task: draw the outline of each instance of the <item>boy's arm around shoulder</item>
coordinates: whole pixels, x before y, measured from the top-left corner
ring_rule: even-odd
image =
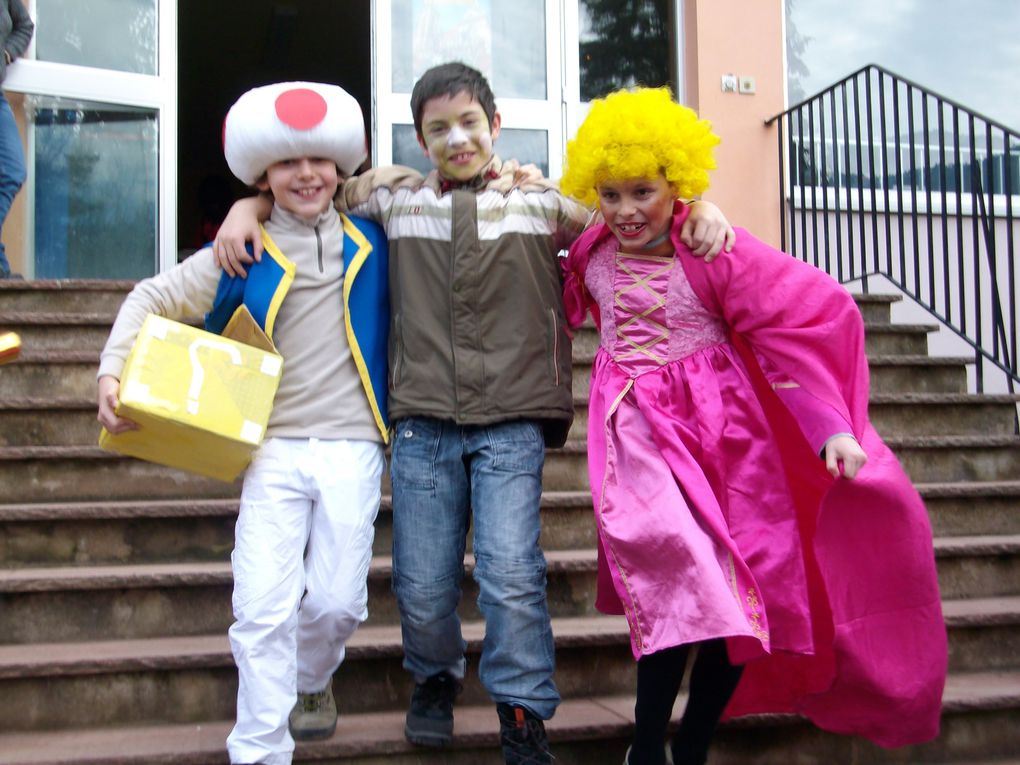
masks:
[[[400,188],[416,188],[422,184],[424,177],[417,171],[409,167],[394,165],[370,169],[356,176],[346,179],[340,187],[334,201],[336,210],[361,216],[384,224],[390,209],[386,201],[393,192]]]

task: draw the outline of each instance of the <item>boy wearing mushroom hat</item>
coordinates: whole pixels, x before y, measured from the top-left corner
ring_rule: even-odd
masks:
[[[236,724],[226,743],[232,763],[290,764],[295,740],[329,737],[337,724],[330,679],[343,659],[345,644],[367,615],[367,580],[389,424],[386,411],[386,357],[388,312],[386,237],[375,223],[338,213],[331,204],[341,178],[351,175],[366,158],[363,116],[356,100],[338,86],[313,83],[282,83],[248,90],[230,109],[224,125],[224,151],[229,167],[240,180],[272,193],[275,205],[261,237],[267,256],[242,280],[222,273],[207,247],[169,271],[139,283],[124,302],[102,354],[98,378],[99,420],[112,434],[138,426],[114,415],[123,363],[148,312],[179,320],[204,316],[207,330],[221,332],[235,311],[245,305],[284,357],[283,372],[263,445],[255,454],[244,479],[232,558],[234,623],[228,632],[239,675]]]

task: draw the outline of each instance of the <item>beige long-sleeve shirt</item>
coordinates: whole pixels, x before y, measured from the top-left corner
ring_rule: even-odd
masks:
[[[282,376],[267,429],[267,437],[339,438],[382,441],[350,351],[343,320],[343,233],[341,217],[331,208],[309,223],[276,206],[265,228],[283,254],[297,265],[295,279],[279,310],[272,339],[284,360]],[[145,317],[151,312],[175,320],[201,319],[212,307],[221,274],[210,249],[202,250],[168,271],[140,282],[124,301],[101,357],[99,374],[120,377],[126,359]]]

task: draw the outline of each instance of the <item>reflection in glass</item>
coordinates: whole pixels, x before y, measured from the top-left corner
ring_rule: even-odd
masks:
[[[36,58],[40,60],[144,74],[157,74],[157,19],[156,0],[36,0],[35,22]]]
[[[671,26],[668,0],[579,0],[580,93],[582,101],[589,101],[624,87],[670,85],[676,94],[674,78],[671,74]]]
[[[548,136],[546,131],[529,129],[502,129],[496,142],[495,151],[501,158],[518,160],[522,163],[532,163],[538,166],[544,175],[548,175],[549,170],[548,147]],[[417,142],[413,125],[393,125],[393,164],[405,165],[416,169],[423,174],[427,174],[432,168],[431,162]]]
[[[546,99],[545,2],[538,0],[392,0],[393,92],[410,93],[414,83],[427,68],[450,61],[461,61],[480,70],[488,79],[496,97]]]
[[[32,105],[27,107],[29,119],[34,123],[35,141],[34,171],[35,273],[37,278],[141,278],[154,274],[157,265],[158,129],[155,111],[42,97],[31,97]]]

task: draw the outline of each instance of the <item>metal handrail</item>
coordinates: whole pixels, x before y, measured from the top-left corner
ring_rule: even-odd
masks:
[[[1018,367],[1017,283],[1015,241],[1018,232],[1013,203],[1020,203],[1020,133],[888,70],[870,63],[811,97],[766,120],[766,125],[777,124],[780,173],[782,249],[830,273],[842,283],[860,281],[863,291],[868,293],[870,276],[882,275],[971,347],[975,356],[975,388],[983,392],[986,372],[1001,372],[1011,393],[1019,382]]]

